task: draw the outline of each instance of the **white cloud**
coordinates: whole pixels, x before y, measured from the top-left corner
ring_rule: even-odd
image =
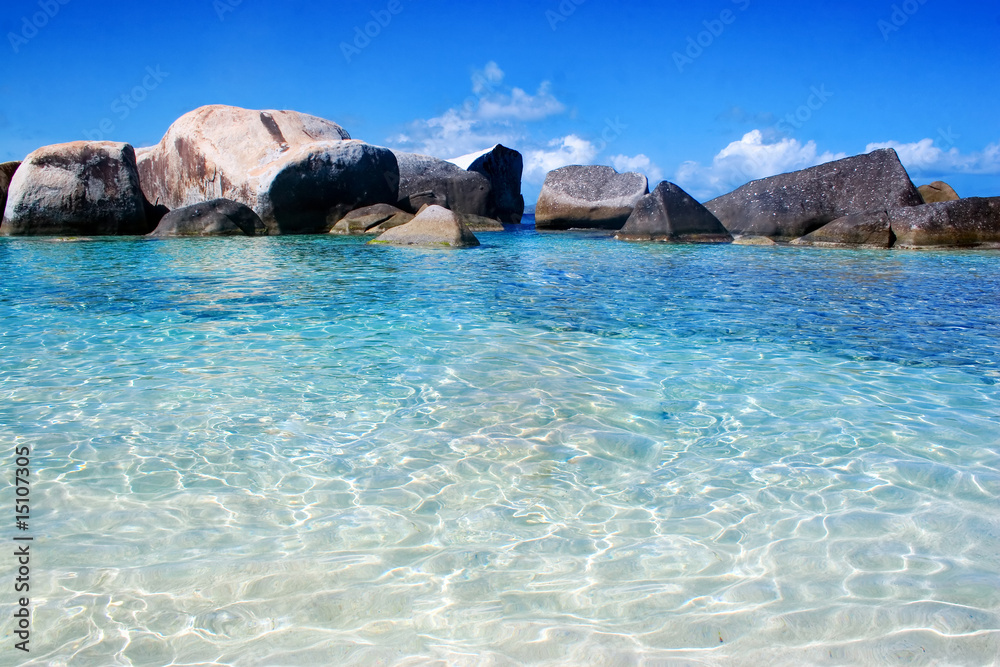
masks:
[[[664,179],[662,171],[649,157],[644,154],[640,154],[635,156],[617,155],[610,158],[612,166],[619,172],[637,172],[645,174],[650,182],[651,189]]]
[[[551,86],[549,82],[543,82],[540,86],[536,95],[530,95],[520,88],[514,88],[509,95],[501,94],[495,94],[480,100],[477,111],[478,117],[485,120],[513,119],[523,121],[531,121],[540,120],[552,115],[556,115],[565,111],[566,107],[551,94]]]
[[[750,181],[813,166],[845,157],[844,153],[819,152],[815,141],[810,141],[804,144],[795,139],[785,138],[775,141],[766,141],[762,130],[753,130],[724,148],[714,157],[711,165],[705,166],[697,162],[690,161],[682,163],[673,180],[698,199],[703,200],[726,193]]]
[[[440,116],[412,122],[406,131],[388,139],[390,144],[404,149],[447,159],[451,157],[475,152],[499,143],[510,145],[522,142],[527,131],[523,124],[563,113],[567,107],[552,94],[550,82],[543,81],[534,95],[527,93],[523,88],[504,86],[505,74],[496,63],[491,61],[481,70],[475,71],[472,76],[472,95],[460,106],[449,109]]]
[[[525,156],[524,179],[531,182],[541,183],[548,172],[558,168],[570,165],[584,165],[589,164],[596,158],[598,151],[594,144],[575,135],[569,135],[559,139],[554,139],[547,144],[547,148],[528,151]]]
[[[946,150],[936,146],[933,139],[926,138],[917,142],[905,143],[893,141],[870,143],[866,148],[866,152],[884,148],[892,148],[896,150],[903,165],[912,176],[943,176],[956,173],[975,174],[1000,174],[1000,142],[988,145],[983,151],[964,154],[954,147]]]

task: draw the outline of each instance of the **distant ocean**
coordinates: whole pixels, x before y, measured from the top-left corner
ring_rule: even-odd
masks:
[[[1000,653],[1000,254],[625,244],[592,236],[528,231],[479,234],[483,247],[459,252],[367,246],[362,238],[321,237],[75,241],[0,240],[0,427],[7,505],[13,504],[14,447],[31,448],[32,618],[31,654],[3,647],[0,664],[54,665],[463,665],[990,665]],[[16,560],[0,557],[6,640],[10,645]]]

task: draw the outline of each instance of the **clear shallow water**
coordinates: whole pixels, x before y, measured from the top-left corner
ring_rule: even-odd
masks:
[[[484,248],[451,252],[370,247],[351,237],[64,242],[7,239],[0,243],[0,437],[7,499],[15,444],[33,447],[33,665],[370,665],[463,664],[516,665],[995,664],[1000,645],[1000,253],[855,252],[788,248],[632,246],[602,238],[526,233],[481,235]],[[0,577],[12,581],[12,559],[0,557]],[[21,660],[4,645],[0,665]],[[9,619],[11,592],[0,600]]]

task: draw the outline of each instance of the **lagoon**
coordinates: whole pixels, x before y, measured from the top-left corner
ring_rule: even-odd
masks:
[[[1000,254],[987,251],[855,251],[781,247],[636,245],[592,234],[538,234],[531,230],[478,234],[483,246],[461,252],[372,246],[353,236],[198,239],[0,240],[0,442],[11,470],[15,445],[32,448],[33,645],[30,664],[130,665],[483,664],[503,665],[760,664],[993,664],[1000,647]],[[11,582],[14,562],[0,558],[0,577]]]

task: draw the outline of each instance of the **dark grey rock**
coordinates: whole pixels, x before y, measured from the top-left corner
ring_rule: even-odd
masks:
[[[801,238],[791,241],[793,245],[832,247],[880,248],[891,248],[895,240],[891,230],[889,214],[884,210],[866,213],[856,213],[838,219]]]
[[[648,193],[648,182],[645,176],[637,173],[619,173],[609,166],[568,166],[548,172],[535,211],[536,228],[542,230],[593,229],[621,230],[640,199]]]
[[[454,164],[434,157],[396,151],[399,179],[398,187],[399,199],[397,207],[409,213],[417,213],[423,205],[437,205],[457,212],[489,217],[491,213],[492,187],[487,177],[474,171],[468,171]]]
[[[507,148],[502,145],[497,145],[489,152],[479,157],[470,164],[468,171],[481,173],[489,180],[492,189],[487,217],[492,217],[502,222],[514,224],[520,223],[524,212],[525,204],[521,189],[523,170],[523,157],[518,151]]]
[[[26,157],[11,179],[0,235],[103,236],[129,232],[146,227],[144,204],[133,147],[126,143],[77,141],[40,148]]]
[[[677,185],[664,181],[657,186],[653,192],[641,198],[621,231],[616,235],[616,239],[632,241],[652,241],[682,243],[730,243],[734,239],[714,215]]]
[[[982,198],[974,197],[951,201],[925,204],[920,206],[890,210],[888,214],[895,239],[894,247],[905,248],[950,247],[1000,247],[1000,197]]]
[[[179,208],[165,215],[150,235],[157,237],[202,236],[249,236],[266,235],[267,230],[263,222],[255,212],[244,204],[221,198],[200,204]]]
[[[790,240],[804,236],[837,219],[851,214],[921,205],[923,201],[893,149],[881,149],[868,154],[851,157],[803,170],[751,182],[726,195],[709,201],[705,205],[723,224],[731,234],[763,236],[781,240]]]
[[[350,212],[333,227],[331,234],[366,234],[379,233],[393,227],[404,224],[412,220],[414,216],[388,204],[376,204]]]

